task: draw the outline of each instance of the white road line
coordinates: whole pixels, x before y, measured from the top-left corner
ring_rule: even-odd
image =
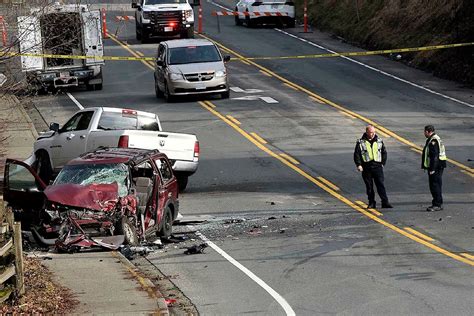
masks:
[[[205,236],[202,233],[198,232],[195,234],[198,236],[212,248],[232,264],[244,273],[255,282],[259,285],[275,299],[285,311],[286,315],[291,315],[291,316],[295,315],[295,312],[285,299],[268,285],[261,279],[248,269],[233,258],[223,250],[211,241]]]
[[[71,100],[77,105],[80,110],[83,110],[84,108],[77,99],[74,98],[71,93],[68,92],[66,93]]]
[[[384,75],[400,81],[420,89],[424,90],[428,92],[442,97],[461,104],[465,105],[474,109],[474,105],[457,99],[435,91],[418,84],[412,82],[402,78],[396,76],[381,70],[358,61],[348,57],[344,56],[339,57],[347,60]],[[328,52],[338,54],[336,52],[317,44],[277,28],[275,30],[289,36],[319,48]]]
[[[245,92],[244,90],[239,87],[230,87],[230,91],[231,89],[232,91],[237,93],[241,92]]]
[[[278,101],[270,97],[261,97],[259,98],[267,103],[279,103]]]

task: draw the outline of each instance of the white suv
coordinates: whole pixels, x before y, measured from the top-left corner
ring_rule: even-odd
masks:
[[[239,12],[239,14],[235,16],[235,25],[242,25],[244,20],[248,28],[260,24],[267,23],[280,25],[284,24],[288,27],[295,27],[295,6],[293,1],[289,0],[288,1],[282,0],[264,0],[260,1],[256,0],[240,0],[236,5],[235,11]]]

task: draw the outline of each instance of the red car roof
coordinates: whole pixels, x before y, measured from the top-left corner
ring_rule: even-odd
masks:
[[[67,163],[67,165],[90,164],[99,164],[122,163],[126,163],[132,160],[143,158],[151,154],[157,154],[160,152],[157,150],[151,150],[132,148],[104,148],[89,152],[84,154],[79,157],[74,159]]]

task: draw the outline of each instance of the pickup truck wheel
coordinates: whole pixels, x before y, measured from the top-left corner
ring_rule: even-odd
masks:
[[[142,36],[139,24],[137,22],[136,24],[136,39],[140,41]]]
[[[139,242],[136,228],[128,217],[122,217],[122,219],[117,223],[116,228],[115,235],[124,235],[125,239],[124,243],[130,245],[138,245]]]
[[[254,27],[255,23],[251,20],[249,15],[248,15],[246,16],[245,17],[246,25],[249,29],[250,28]],[[248,10],[245,12],[249,13]]]
[[[162,225],[160,230],[158,234],[162,239],[169,239],[172,233],[173,215],[173,214],[168,205],[164,210],[164,214],[162,220]]]
[[[40,151],[36,153],[36,160],[34,166],[35,171],[36,171],[41,179],[47,184],[48,184],[52,177],[53,172],[50,161],[48,153],[44,151]]]
[[[181,33],[181,38],[185,39],[194,38],[194,27],[191,27]]]
[[[287,27],[290,28],[294,28],[295,26],[295,18],[290,19],[287,23]]]
[[[179,192],[184,192],[185,188],[186,189],[188,182],[188,176],[184,175],[177,175],[178,186]]]
[[[141,33],[141,43],[143,44],[147,42],[148,42],[149,38],[149,36],[142,28]]]

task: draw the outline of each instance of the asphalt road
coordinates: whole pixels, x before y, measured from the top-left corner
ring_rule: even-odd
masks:
[[[107,62],[104,75],[104,90],[91,92],[75,90],[70,93],[82,106],[112,106],[133,108],[159,113],[164,130],[197,134],[201,144],[200,169],[190,180],[187,191],[179,197],[183,216],[208,216],[213,220],[190,228],[198,230],[219,248],[207,248],[204,254],[185,256],[179,246],[147,256],[164,274],[177,276],[173,281],[204,315],[257,314],[292,314],[305,315],[324,314],[445,314],[468,315],[473,314],[474,222],[473,162],[474,156],[472,137],[474,125],[473,91],[417,71],[383,57],[356,58],[362,65],[343,58],[236,61],[229,62],[230,84],[234,89],[229,100],[189,98],[170,104],[154,96],[152,66],[139,62]],[[299,33],[300,29],[248,28],[235,26],[232,18],[220,18],[218,33],[217,19],[209,14],[217,8],[210,2],[204,2],[204,34],[230,50],[231,57],[288,56],[314,54],[327,52],[311,42],[339,52],[360,50],[322,33]],[[382,135],[388,148],[389,160],[385,170],[387,190],[394,210],[377,209],[383,214],[375,215],[357,206],[356,201],[366,201],[365,189],[352,161],[355,140],[360,137],[370,120],[387,132]],[[424,145],[423,125],[435,124],[455,164],[449,163],[444,175],[445,211],[427,214],[424,210],[431,202],[426,175],[420,169],[420,154],[411,148]],[[118,23],[115,16],[134,14],[126,11],[107,11],[108,29],[116,38],[106,40],[106,55],[131,57],[131,51],[154,56],[158,42],[142,44],[135,41],[133,21]],[[78,108],[68,95],[40,97],[34,103],[46,121],[56,120],[61,123]],[[218,249],[223,251],[254,274],[246,274]],[[413,83],[404,82],[367,67],[371,66]],[[435,94],[413,84],[422,85],[443,95]],[[279,103],[266,103],[264,97],[270,97]],[[267,143],[262,143],[251,133],[255,133]],[[347,116],[348,111],[358,116]]]

